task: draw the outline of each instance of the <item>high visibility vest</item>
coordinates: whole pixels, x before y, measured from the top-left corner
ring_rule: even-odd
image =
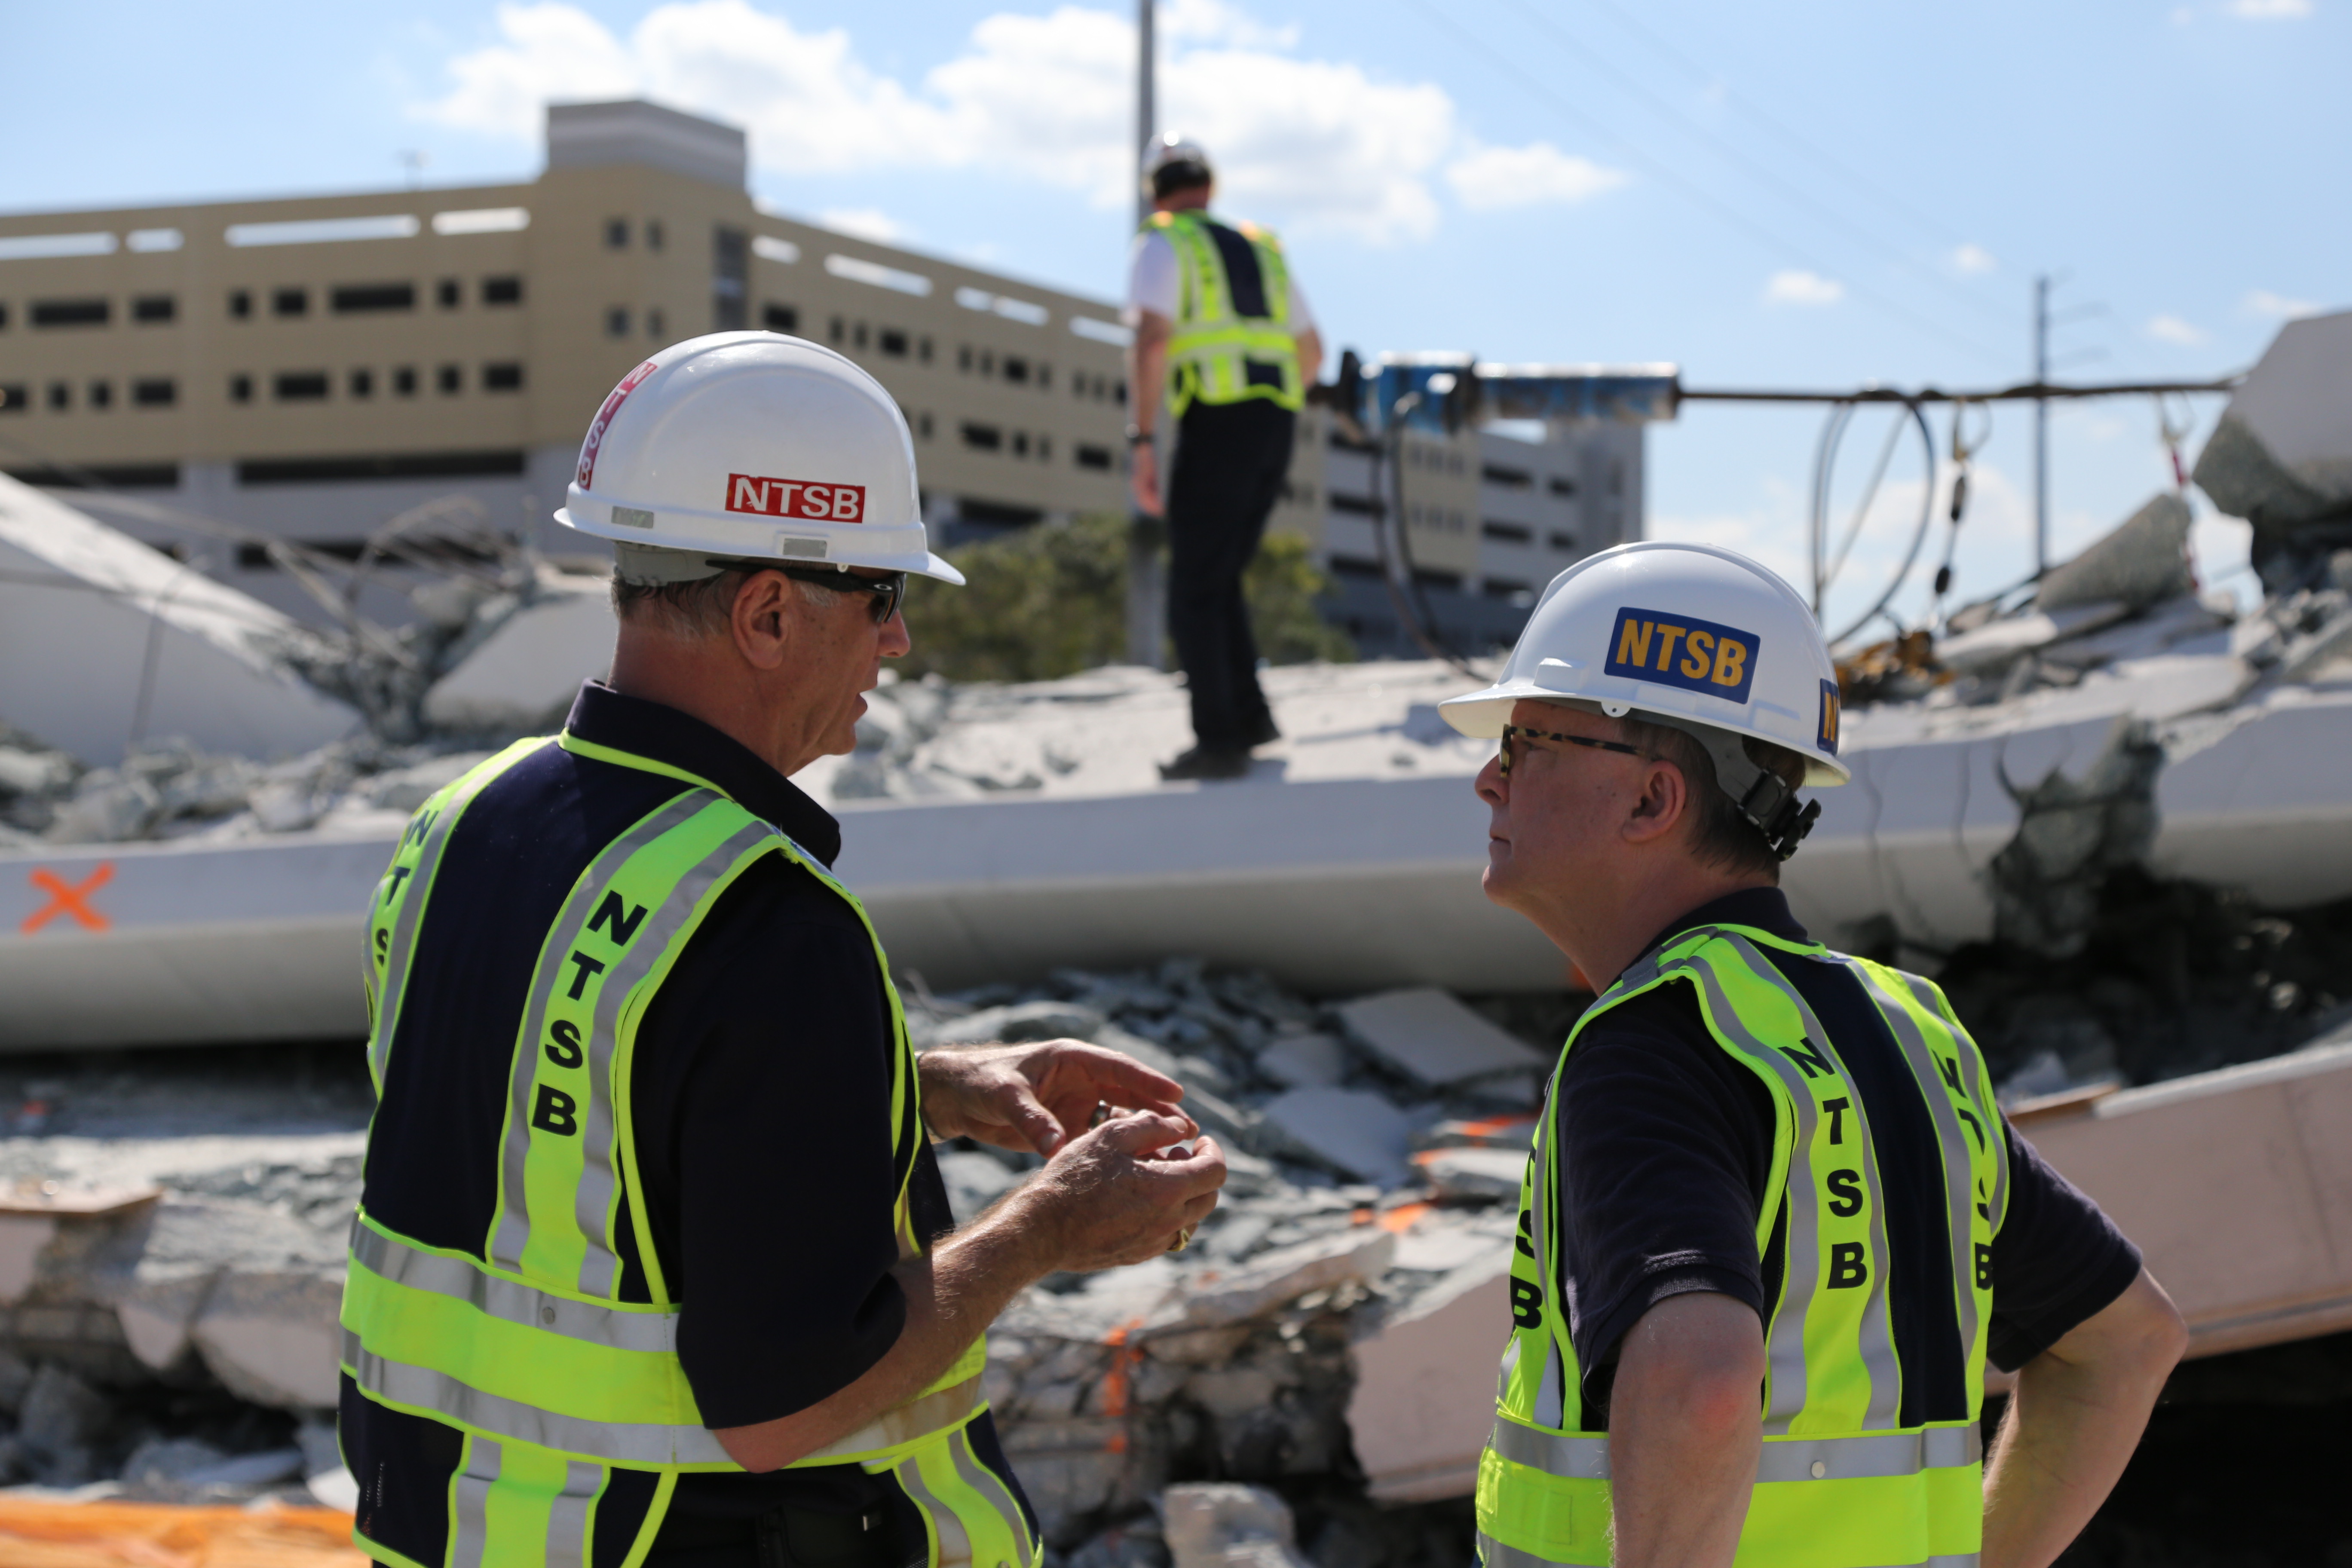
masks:
[[[1164,233],[1173,250],[1180,278],[1177,310],[1167,349],[1168,405],[1171,417],[1180,417],[1193,401],[1214,405],[1263,398],[1294,412],[1304,406],[1305,391],[1294,333],[1288,324],[1289,279],[1279,242],[1271,232],[1251,223],[1226,226],[1196,210],[1154,213],[1145,228]]]
[[[656,1472],[660,1479],[638,1543],[652,1540],[680,1472],[740,1470],[703,1423],[676,1349],[680,1304],[667,1287],[642,1203],[626,1089],[637,1028],[670,969],[725,889],[764,857],[779,857],[810,871],[872,927],[859,901],[810,854],[707,781],[667,764],[566,734],[519,742],[435,795],[413,816],[376,894],[368,945],[369,1064],[380,1099],[438,868],[467,805],[509,768],[543,746],[676,778],[688,786],[607,844],[578,877],[543,942],[516,1036],[499,1160],[496,1214],[478,1247],[458,1252],[404,1238],[362,1210],[355,1217],[341,1319],[343,1369],[368,1400],[460,1428],[467,1437],[453,1503],[452,1559],[493,1567],[582,1563],[580,1537],[611,1467]],[[964,1429],[982,1410],[983,1339],[917,1398],[795,1462],[794,1468],[849,1463],[892,1473],[929,1522],[930,1563],[1035,1568],[1041,1552],[1013,1494],[973,1455]],[[888,1113],[898,1187],[894,1217],[902,1257],[921,1251],[908,1192],[923,1136],[917,1062],[878,938],[875,942],[897,1043]],[[651,1301],[622,1301],[615,1227],[631,1225]]]
[[[1774,1106],[1776,1130],[1765,1203],[1754,1234],[1762,1258],[1785,1211],[1784,1278],[1764,1323],[1768,1372],[1761,1400],[1762,1451],[1735,1561],[1745,1568],[1876,1568],[1974,1563],[1982,1535],[1980,1408],[1990,1291],[1990,1249],[2007,1205],[2005,1134],[1982,1059],[1937,986],[1914,975],[1746,927],[1721,924],[1684,932],[1622,976],[1582,1016],[1561,1054],[1563,1065],[1582,1033],[1612,1007],[1664,984],[1692,984],[1715,1041],[1765,1084]],[[1525,1182],[1510,1283],[1515,1327],[1503,1358],[1495,1432],[1481,1459],[1475,1497],[1484,1568],[1611,1563],[1609,1435],[1586,1426],[1579,1363],[1554,1289],[1559,1174],[1552,1116],[1545,1115]],[[1902,1378],[1886,1297],[1890,1253],[1870,1117],[1843,1055],[1799,990],[1775,967],[1767,949],[1850,967],[1885,1022],[1909,1071],[1900,1092],[1920,1094],[1939,1142],[1944,1214],[1934,1245],[1948,1248],[1957,1329],[1966,1373],[1967,1417],[1905,1427],[1899,1419]]]

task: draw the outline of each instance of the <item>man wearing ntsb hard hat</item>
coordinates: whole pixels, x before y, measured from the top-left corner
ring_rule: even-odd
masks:
[[[1818,813],[1798,792],[1843,784],[1836,675],[1811,616],[1790,587],[1750,560],[1706,546],[1643,542],[1589,557],[1551,583],[1496,684],[1442,706],[1458,731],[1503,742],[1475,784],[1491,811],[1487,896],[1536,923],[1600,994],[1570,1035],[1550,1084],[1525,1182],[1496,1426],[1478,1473],[1477,1543],[1486,1568],[1585,1564],[1820,1568],[2049,1563],[2088,1520],[2122,1470],[2186,1331],[2130,1244],[2003,1122],[1978,1049],[1931,981],[1824,948],[1799,927],[1776,883]],[[1987,1362],[2020,1373],[1993,1454],[1982,1456],[1979,1425]]]
[[[982,1389],[982,1331],[1015,1293],[1051,1270],[1100,1268],[1181,1248],[1214,1202],[1224,1161],[1180,1112],[1181,1086],[1119,1055],[1074,1041],[915,1054],[879,942],[856,898],[831,874],[840,825],[788,778],[818,755],[847,753],[881,661],[910,647],[898,603],[908,573],[962,581],[927,548],[906,421],[885,389],[838,353],[775,333],[733,331],[670,346],[614,387],[589,429],[561,522],[614,543],[619,636],[609,683],[586,683],[561,735],[519,742],[432,797],[404,834],[369,920],[370,1063],[378,1090],[344,1300],[341,1441],[360,1489],[355,1536],[371,1556],[410,1568],[1036,1568],[1038,1527],[997,1440]],[[1030,1183],[954,1234],[929,1139],[961,1135],[1050,1157]],[[1101,1104],[1139,1108],[1087,1128]]]

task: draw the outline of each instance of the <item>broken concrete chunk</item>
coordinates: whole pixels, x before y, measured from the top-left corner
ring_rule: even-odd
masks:
[[[2035,605],[2045,612],[2104,602],[2118,602],[2141,610],[2167,599],[2194,594],[2196,585],[2186,546],[2194,517],[2185,499],[2175,491],[2163,491],[2153,497],[2128,519],[2072,559],[2046,573],[2035,595]]]
[[[1335,1037],[1318,1033],[1295,1033],[1281,1035],[1256,1058],[1259,1069],[1274,1080],[1294,1089],[1337,1087],[1344,1077],[1346,1063],[1342,1046]]]
[[[95,1450],[112,1415],[107,1401],[86,1383],[60,1366],[46,1363],[36,1371],[20,1410],[16,1437],[47,1485],[74,1485],[89,1479],[92,1472]]]
[[[2298,525],[2338,514],[2352,499],[2352,311],[2287,322],[2236,391],[2196,464],[2193,479],[2225,513],[2248,519],[2257,530],[2256,565],[2263,560],[2263,535],[2280,539]]]
[[[207,1368],[230,1392],[252,1403],[289,1409],[328,1409],[338,1404],[341,1344],[338,1319],[343,1285],[341,1263],[330,1268],[228,1270],[216,1281],[191,1332]]]
[[[1161,1497],[1162,1529],[1175,1568],[1307,1568],[1296,1551],[1295,1527],[1290,1509],[1277,1494],[1265,1489],[1232,1483],[1186,1483],[1167,1488]]]
[[[1375,1501],[1405,1503],[1471,1492],[1492,1424],[1491,1405],[1464,1392],[1492,1386],[1499,1356],[1510,1331],[1509,1273],[1512,1247],[1504,1240],[1480,1259],[1465,1265],[1386,1321],[1379,1334],[1354,1346],[1358,1375],[1347,1414],[1355,1449]]]
[[[1285,1093],[1266,1104],[1263,1111],[1263,1145],[1271,1152],[1291,1152],[1385,1188],[1402,1184],[1409,1175],[1404,1162],[1412,1124],[1408,1117],[1377,1091],[1334,1089],[1300,1089]]]
[[[1197,1276],[1183,1302],[1181,1321],[1190,1326],[1205,1327],[1244,1321],[1310,1292],[1346,1282],[1377,1279],[1390,1266],[1395,1251],[1395,1237],[1378,1226],[1367,1226],[1262,1255],[1236,1269],[1206,1271]]]
[[[1434,986],[1386,992],[1343,1004],[1336,1011],[1351,1035],[1381,1059],[1423,1083],[1442,1086],[1488,1074],[1523,1070],[1539,1070],[1547,1065],[1537,1051]]]
[[[1497,1201],[1517,1197],[1528,1158],[1526,1153],[1501,1149],[1464,1148],[1431,1151],[1413,1157],[1435,1194],[1442,1198]]]
[[[593,579],[550,572],[541,574],[538,597],[516,610],[426,691],[422,715],[435,728],[459,732],[525,733],[561,721],[583,680],[601,678],[610,666],[616,632],[608,587]]]

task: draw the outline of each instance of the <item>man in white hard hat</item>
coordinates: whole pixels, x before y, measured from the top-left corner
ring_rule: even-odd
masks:
[[[1256,677],[1257,654],[1241,584],[1289,469],[1299,408],[1320,367],[1321,342],[1307,302],[1273,233],[1253,223],[1226,223],[1208,216],[1215,184],[1206,153],[1185,137],[1160,136],[1147,153],[1143,171],[1155,207],[1131,248],[1126,317],[1134,333],[1129,361],[1131,483],[1136,503],[1150,517],[1164,510],[1157,448],[1163,417],[1175,423],[1175,447],[1164,499],[1170,540],[1169,625],[1188,684],[1195,745],[1160,769],[1169,780],[1232,778],[1248,772],[1251,749],[1279,737]]]
[[[1500,1398],[1477,1485],[1478,1544],[1485,1568],[1579,1564],[1840,1568],[1956,1563],[2039,1568],[2072,1541],[2118,1477],[2186,1336],[2179,1316],[2113,1225],[2004,1124],[1978,1048],[1932,982],[1814,942],[1776,885],[1817,812],[1798,792],[1843,783],[1837,676],[1807,606],[1785,583],[1748,559],[1712,547],[1643,542],[1587,558],[1550,584],[1497,683],[1441,705],[1457,730],[1503,742],[1475,784],[1491,810],[1487,896],[1535,922],[1600,994],[1571,1032],[1549,1087],[1523,1191]],[[1978,1438],[1987,1362],[2020,1373],[1990,1467]]]
[[[1016,1292],[1051,1270],[1101,1268],[1180,1248],[1216,1199],[1223,1157],[1177,1108],[1181,1087],[1120,1055],[1074,1041],[915,1054],[881,947],[857,900],[830,874],[840,828],[789,776],[817,756],[847,752],[880,662],[910,646],[898,602],[908,573],[961,581],[927,546],[905,420],[873,378],[828,349],[772,333],[726,332],[671,346],[627,375],[597,412],[559,521],[614,543],[619,636],[610,681],[585,684],[560,736],[519,742],[432,797],[410,823],[369,920],[370,1063],[378,1089],[344,1303],[341,1444],[359,1487],[358,1543],[386,1563],[761,1568],[1035,1567],[1038,1527],[999,1445],[981,1389],[985,1327]],[[1041,1173],[982,1216],[954,1230],[929,1140],[960,1136],[1048,1156]],[[1087,1129],[1102,1104],[1137,1108]]]

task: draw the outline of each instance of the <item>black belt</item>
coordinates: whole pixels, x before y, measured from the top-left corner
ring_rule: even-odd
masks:
[[[860,1514],[833,1513],[785,1506],[751,1517],[726,1518],[673,1513],[663,1521],[646,1567],[658,1568],[667,1557],[748,1549],[755,1552],[760,1568],[901,1568],[896,1548],[896,1535],[887,1504],[877,1502]]]

